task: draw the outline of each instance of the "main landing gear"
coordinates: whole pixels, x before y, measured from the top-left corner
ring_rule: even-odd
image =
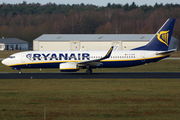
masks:
[[[87,69],[86,72],[86,74],[91,74],[92,73],[92,69]]]
[[[86,69],[86,74],[91,74],[92,72],[92,70],[90,66],[86,66],[87,70]]]

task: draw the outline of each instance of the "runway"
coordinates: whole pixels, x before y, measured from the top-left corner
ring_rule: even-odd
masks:
[[[102,73],[93,73],[89,75],[88,75],[84,73],[23,73],[20,75],[17,73],[0,73],[0,79],[97,79],[114,78],[156,78],[160,79],[171,78],[180,79],[180,72],[124,72],[116,73],[104,72]]]

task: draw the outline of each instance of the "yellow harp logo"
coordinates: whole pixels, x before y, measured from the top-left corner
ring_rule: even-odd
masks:
[[[169,35],[168,31],[169,32],[169,30],[167,31],[162,31],[159,33],[157,33],[157,36],[158,40],[168,46],[168,41]]]

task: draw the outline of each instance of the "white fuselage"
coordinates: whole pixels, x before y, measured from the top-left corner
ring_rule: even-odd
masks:
[[[59,64],[64,63],[74,62],[76,63],[84,61],[88,61],[103,58],[107,51],[29,51],[27,52],[22,52],[14,54],[2,61],[2,63],[8,66],[18,68],[55,68],[59,67]],[[128,51],[112,51],[112,53],[110,57],[104,60],[101,60],[101,65],[95,67],[113,68],[134,66],[142,64],[151,62],[155,62],[159,60],[169,56],[169,54],[163,55],[157,55],[155,54],[159,51],[130,50]]]

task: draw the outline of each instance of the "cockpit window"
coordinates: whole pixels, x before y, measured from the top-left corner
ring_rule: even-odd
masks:
[[[14,56],[9,56],[9,58],[13,58],[12,59],[16,57]]]

